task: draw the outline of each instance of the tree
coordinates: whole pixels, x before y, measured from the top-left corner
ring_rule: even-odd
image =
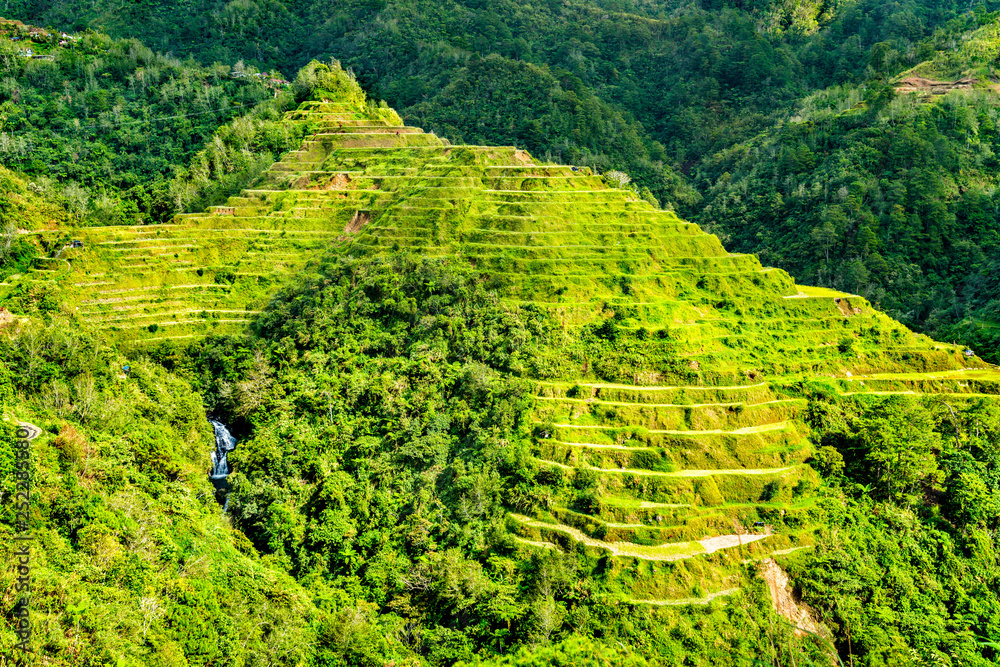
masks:
[[[16,223],[13,221],[8,221],[0,233],[0,266],[5,263],[12,253],[12,247],[18,236]]]
[[[630,177],[624,172],[616,170],[612,170],[605,173],[604,176],[605,182],[612,187],[620,189],[624,189],[631,181]]]
[[[991,490],[981,476],[974,472],[962,472],[956,476],[948,486],[948,503],[951,516],[962,525],[995,524],[1000,515],[1000,495],[995,490]]]
[[[880,406],[877,413],[859,419],[856,424],[865,453],[864,461],[868,464],[876,495],[900,501],[907,501],[921,483],[933,485],[939,482],[939,471],[934,454],[941,446],[940,436],[934,429],[933,420],[929,412],[913,399],[908,397],[892,397]]]
[[[838,238],[836,229],[830,219],[826,219],[822,224],[814,228],[811,233],[812,240],[818,244],[825,255],[825,266],[827,273],[829,273],[830,257],[830,250],[836,242]]]

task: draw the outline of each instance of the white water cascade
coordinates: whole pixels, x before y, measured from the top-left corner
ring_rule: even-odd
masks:
[[[213,427],[215,436],[215,450],[211,452],[212,466],[209,476],[216,489],[216,494],[219,501],[224,503],[224,512],[228,507],[228,486],[226,479],[230,472],[227,457],[229,452],[235,449],[236,441],[225,425],[215,420],[209,419]]]

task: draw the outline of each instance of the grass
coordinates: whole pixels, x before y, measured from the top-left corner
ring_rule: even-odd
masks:
[[[691,597],[666,600],[650,600],[628,599],[622,601],[633,604],[661,606],[709,605],[713,600],[722,597],[727,597],[733,595],[741,590],[738,586],[726,589],[700,597]]]
[[[647,546],[623,542],[611,543],[592,538],[575,528],[561,524],[553,524],[535,520],[516,514],[511,514],[515,521],[525,526],[539,529],[543,532],[552,531],[567,535],[576,541],[608,552],[615,556],[621,556],[638,558],[646,560],[675,561],[706,553],[706,549],[699,543],[695,541],[682,542],[655,546]]]

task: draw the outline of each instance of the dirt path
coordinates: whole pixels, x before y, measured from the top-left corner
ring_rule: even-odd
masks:
[[[646,408],[708,408],[712,407],[727,408],[743,405],[750,407],[790,402],[799,403],[805,403],[805,399],[788,398],[768,400],[755,403],[747,402],[696,403],[683,404],[663,403],[641,403],[614,401],[606,401],[594,398],[582,399],[559,397],[535,396],[536,400],[601,405],[624,406]]]
[[[26,422],[18,421],[18,426],[28,431],[28,435],[24,438],[28,440],[33,440],[38,437],[41,433],[41,429],[33,424]]]
[[[735,535],[727,535],[704,538],[698,542],[705,548],[707,554],[723,549],[750,543],[770,537],[768,534],[749,534]]]
[[[656,527],[645,524],[625,523],[618,523],[607,521],[603,521],[604,525],[608,527],[615,528],[629,529],[634,528],[643,528]]]
[[[534,520],[522,515],[510,514],[514,519],[525,525],[560,532],[588,546],[599,548],[608,551],[615,556],[631,556],[647,560],[674,561],[692,557],[704,552],[704,548],[697,542],[683,542],[666,544],[655,547],[650,547],[624,542],[611,543],[592,538],[576,528],[562,524],[555,524]]]
[[[519,543],[540,548],[549,549],[553,549],[558,550],[558,547],[556,545],[549,542],[528,540],[517,536],[513,536],[515,541]]]
[[[565,445],[569,446],[599,449],[634,450],[632,451],[647,450],[652,449],[648,447],[630,447],[622,445],[588,443],[570,442],[554,440],[554,442],[559,442]]]
[[[775,556],[786,555],[802,550],[809,549],[813,549],[815,545],[801,545],[803,546],[791,547],[783,549],[775,550],[763,557],[749,558],[742,561],[743,564],[760,563]]]
[[[730,535],[709,537],[696,541],[666,543],[656,546],[647,546],[624,542],[607,542],[590,537],[578,529],[562,524],[548,523],[532,519],[522,515],[511,513],[512,518],[525,525],[560,532],[586,545],[607,550],[613,555],[660,561],[676,561],[733,547],[747,544],[770,537],[765,534]]]
[[[677,508],[692,507],[691,503],[659,503],[647,501],[636,501],[629,499],[624,502],[614,497],[605,497],[604,500],[611,506],[631,508],[634,507],[640,509],[671,508]]]
[[[635,390],[640,391],[671,390],[736,390],[763,387],[770,385],[766,381],[751,385],[720,386],[702,385],[668,386],[642,386],[607,383],[577,383],[582,387],[606,388]],[[545,385],[564,385],[569,383],[564,382],[544,381],[538,381],[538,384]]]
[[[777,422],[746,427],[734,430],[713,429],[709,430],[677,430],[645,429],[645,432],[675,435],[687,435],[691,436],[706,435],[742,435],[787,429],[791,423],[790,421]],[[589,425],[580,425],[557,423],[552,425],[561,428],[608,430],[621,430],[629,427],[617,426]]]

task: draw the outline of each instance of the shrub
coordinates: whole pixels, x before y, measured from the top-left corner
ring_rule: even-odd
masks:
[[[604,174],[604,180],[609,186],[620,189],[624,189],[631,181],[629,175],[624,172],[615,170],[611,170]]]
[[[59,435],[53,439],[53,443],[60,452],[61,458],[71,463],[78,464],[81,460],[86,450],[86,440],[82,434],[70,425],[66,425],[60,429]]]
[[[704,505],[709,506],[715,506],[723,504],[725,500],[712,477],[707,477],[697,484],[697,491],[701,498]]]
[[[826,479],[840,477],[843,473],[845,464],[842,454],[835,448],[831,446],[822,446],[816,452],[813,458],[810,462],[815,469]]]
[[[578,494],[573,503],[572,509],[577,512],[593,516],[599,515],[601,510],[601,505],[599,497],[591,491],[585,491]]]

